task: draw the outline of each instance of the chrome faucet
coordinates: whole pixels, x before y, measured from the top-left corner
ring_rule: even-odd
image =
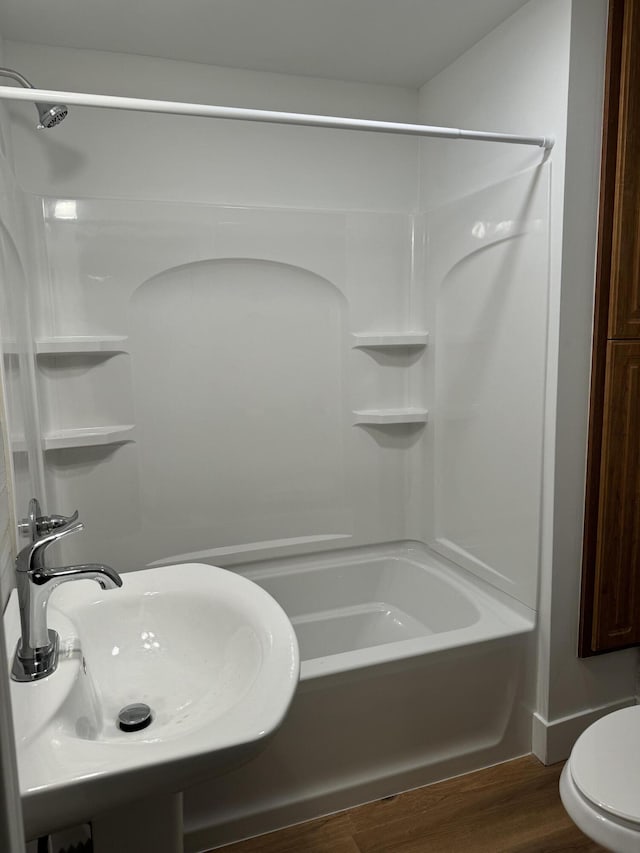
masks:
[[[118,573],[108,566],[100,564],[86,564],[49,568],[45,564],[45,554],[48,547],[65,536],[82,531],[84,526],[75,515],[67,519],[56,516],[50,517],[57,522],[47,534],[36,538],[19,552],[16,561],[16,577],[21,627],[21,637],[16,648],[11,675],[13,680],[22,682],[38,680],[54,672],[58,663],[59,640],[58,633],[47,627],[47,607],[50,595],[58,585],[72,580],[93,579],[104,589],[112,589],[122,586],[122,581]]]

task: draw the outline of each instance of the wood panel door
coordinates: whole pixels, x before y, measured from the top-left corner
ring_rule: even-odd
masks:
[[[587,473],[579,653],[586,656],[640,644],[640,58],[640,0],[611,0],[610,7],[605,97],[598,250]]]
[[[605,413],[602,440],[602,471],[600,489],[600,508],[598,521],[596,567],[593,631],[594,645],[601,651],[640,642],[640,341],[610,341],[608,345],[604,408]]]

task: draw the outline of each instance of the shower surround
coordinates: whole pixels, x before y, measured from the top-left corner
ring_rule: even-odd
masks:
[[[45,482],[49,505],[82,508],[87,532],[62,544],[65,561],[105,560],[123,572],[195,560],[246,574],[278,598],[296,626],[304,660],[300,690],[290,716],[263,755],[241,771],[185,794],[186,847],[193,851],[528,752],[530,743],[546,348],[549,169],[542,165],[426,213],[285,209],[101,199],[42,199],[48,271],[32,301]],[[525,388],[527,405],[514,405]]]
[[[51,276],[34,301],[40,414],[42,422],[47,496],[52,506],[81,506],[88,533],[64,545],[67,560],[82,561],[96,555],[123,570],[194,560],[229,566],[260,559],[410,539],[423,541],[533,609],[536,601],[547,297],[548,170],[542,166],[424,215],[267,209],[87,199],[43,200],[46,245]],[[528,407],[513,405],[525,387]]]

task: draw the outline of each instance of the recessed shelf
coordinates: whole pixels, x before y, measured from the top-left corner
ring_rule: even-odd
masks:
[[[408,407],[406,408],[372,409],[373,410],[358,410],[353,412],[354,418],[354,425],[383,425],[406,424],[426,424],[428,417],[428,410],[420,408]]]
[[[101,335],[99,336],[62,336],[37,338],[35,342],[35,350],[37,355],[69,355],[81,353],[89,354],[108,353],[120,353],[126,351],[124,345],[127,340],[126,336]]]
[[[56,430],[45,433],[43,437],[43,446],[44,450],[64,449],[78,447],[108,445],[132,440],[132,435],[135,425],[130,424],[114,425]]]
[[[412,331],[401,333],[356,333],[352,334],[352,348],[388,349],[391,348],[417,348],[426,347],[428,343],[429,333],[425,331]]]
[[[130,424],[91,427],[73,428],[47,431],[42,438],[42,446],[45,451],[78,447],[109,445],[133,440],[133,432],[136,425]],[[19,435],[11,438],[10,444],[12,452],[26,452],[25,436]]]

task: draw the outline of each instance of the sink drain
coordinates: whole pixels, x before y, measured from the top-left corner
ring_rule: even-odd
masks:
[[[119,711],[118,718],[118,725],[121,730],[125,732],[133,732],[141,730],[149,726],[152,721],[152,715],[150,707],[144,703],[135,703],[126,706]]]

